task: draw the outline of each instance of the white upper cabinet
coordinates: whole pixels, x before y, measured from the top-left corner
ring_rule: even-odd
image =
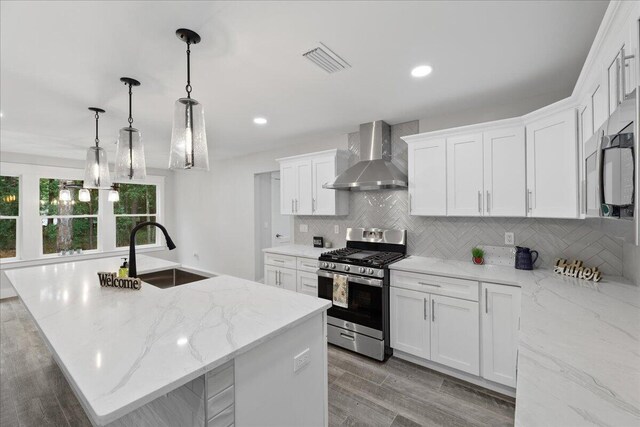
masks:
[[[593,115],[593,124],[594,130],[600,127],[605,121],[608,117],[608,104],[606,95],[605,90],[603,85],[598,85],[594,90],[591,95],[591,100]]]
[[[414,215],[420,215],[443,216],[447,214],[446,142],[445,138],[436,138],[412,143],[408,146],[408,165],[409,181],[408,185],[409,197],[409,214]]]
[[[323,185],[332,180],[346,168],[346,158],[337,150],[330,150],[322,152],[287,158],[279,159],[281,175],[280,181],[281,191],[281,213],[291,215],[348,215],[348,200],[349,192],[324,189]]]
[[[481,323],[482,337],[482,377],[492,381],[516,388],[516,370],[518,334],[521,300],[521,289],[517,287],[487,283],[482,283]]]
[[[473,134],[456,136],[447,138],[447,213],[451,216],[481,216],[483,211],[483,146],[482,132]]]
[[[484,215],[491,216],[505,216],[514,217],[526,215],[526,168],[525,131],[523,126],[518,126],[488,131],[483,134],[484,147]]]
[[[570,108],[526,124],[527,163],[527,198],[529,217],[574,218],[578,217],[578,187],[577,182],[578,176],[577,169],[578,157],[577,153],[576,112],[574,108]]]

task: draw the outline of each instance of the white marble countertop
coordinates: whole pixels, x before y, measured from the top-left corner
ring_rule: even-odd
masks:
[[[333,250],[332,248],[318,248],[308,245],[303,245],[294,244],[282,246],[274,247],[263,249],[263,252],[285,255],[300,257],[311,258],[317,259],[322,253]]]
[[[229,276],[220,276],[170,289],[160,289],[144,283],[140,291],[100,287],[96,271],[117,271],[121,259],[116,257],[11,270],[6,274],[38,326],[57,361],[93,422],[102,426],[178,387],[286,330],[327,309],[331,302]],[[174,267],[178,264],[142,255],[138,257],[138,271],[142,273]]]
[[[431,258],[410,257],[390,266],[395,269],[522,286],[521,322],[519,340],[515,425],[520,426],[576,426],[587,425],[610,426],[640,426],[640,288],[621,278],[604,277],[599,284],[558,275],[549,270],[522,271],[500,266],[477,266],[469,262],[440,260]]]

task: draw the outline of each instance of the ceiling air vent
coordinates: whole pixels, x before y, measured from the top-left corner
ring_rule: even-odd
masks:
[[[319,46],[301,55],[328,73],[334,73],[351,67],[352,66],[320,41],[320,46]]]

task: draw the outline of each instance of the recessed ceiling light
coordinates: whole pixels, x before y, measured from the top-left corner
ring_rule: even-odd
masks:
[[[263,125],[267,123],[267,119],[262,117],[257,117],[253,119],[254,124]]]
[[[422,65],[416,67],[412,69],[411,74],[414,77],[424,77],[428,75],[432,72],[432,67],[428,65]]]

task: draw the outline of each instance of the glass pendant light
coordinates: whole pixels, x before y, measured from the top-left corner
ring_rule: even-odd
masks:
[[[208,153],[203,106],[190,96],[192,88],[190,82],[190,45],[199,43],[201,39],[199,35],[193,31],[186,29],[177,29],[176,36],[187,44],[187,83],[186,87],[187,97],[179,99],[175,102],[169,166],[170,169],[196,169],[209,170]]]
[[[144,180],[146,177],[146,167],[143,144],[141,134],[139,130],[132,127],[133,120],[132,115],[132,86],[139,86],[140,82],[132,78],[123,77],[119,80],[129,87],[129,116],[128,118],[129,126],[120,129],[117,144],[115,166],[115,179],[120,180]]]
[[[119,200],[119,195],[118,188],[117,184],[114,184],[108,194],[108,201],[111,202],[118,202]]]
[[[95,127],[96,131],[95,140],[95,146],[88,149],[86,158],[84,182],[83,188],[109,189],[111,185],[106,152],[103,148],[99,147],[99,137],[98,133],[99,113],[105,113],[105,110],[95,107],[89,107],[89,110],[95,112]]]
[[[68,189],[65,184],[62,189],[59,192],[59,201],[62,202],[67,202],[71,201],[71,193],[69,189]]]
[[[81,188],[79,191],[79,201],[84,202],[90,202],[91,199],[89,190],[85,188]]]

